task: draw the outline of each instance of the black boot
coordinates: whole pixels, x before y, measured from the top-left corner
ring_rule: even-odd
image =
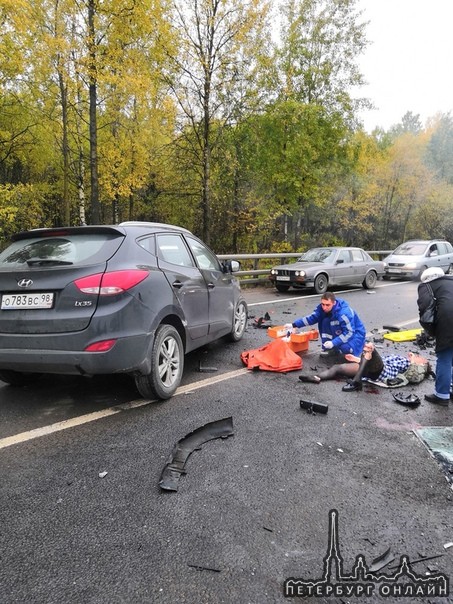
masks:
[[[382,359],[376,349],[374,348],[370,359],[366,359],[364,354],[362,354],[358,369],[353,379],[354,383],[355,382],[361,383],[362,377],[367,377],[376,380],[381,372],[384,366]]]
[[[346,384],[346,385],[342,387],[342,391],[347,392],[357,391],[361,391],[362,389],[362,384],[363,383],[352,380],[351,381]]]
[[[346,392],[361,391],[362,389],[362,377],[372,377],[374,380],[379,375],[383,367],[383,362],[378,352],[374,348],[370,359],[366,359],[364,353],[362,353],[358,369],[353,379],[348,381],[348,383],[341,389]]]

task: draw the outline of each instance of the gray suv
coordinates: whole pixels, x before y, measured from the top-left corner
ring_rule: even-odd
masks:
[[[117,226],[90,226],[32,230],[15,235],[10,245],[0,255],[0,380],[13,385],[27,384],[41,374],[74,374],[85,375],[127,373],[132,375],[142,396],[166,399],[172,396],[180,383],[184,364],[184,354],[222,337],[236,342],[242,338],[247,322],[247,306],[241,294],[239,283],[232,273],[241,268],[237,261],[220,261],[209,248],[189,231],[179,227],[156,223],[125,222]]]
[[[412,278],[419,279],[422,272],[429,267],[441,267],[447,274],[453,267],[453,247],[449,242],[442,240],[411,240],[402,244],[384,259],[384,274],[383,279],[398,278]]]

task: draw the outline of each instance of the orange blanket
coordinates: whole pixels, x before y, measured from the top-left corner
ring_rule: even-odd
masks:
[[[283,372],[287,372],[301,369],[303,364],[301,357],[291,350],[287,343],[281,339],[276,339],[260,348],[241,352],[241,361],[250,369],[258,369],[266,371]]]

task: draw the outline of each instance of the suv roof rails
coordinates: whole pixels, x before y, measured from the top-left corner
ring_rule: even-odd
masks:
[[[183,227],[166,223],[151,222],[143,221],[126,221],[121,223],[117,226],[131,226],[160,228],[175,229],[186,232],[192,234],[191,231]]]

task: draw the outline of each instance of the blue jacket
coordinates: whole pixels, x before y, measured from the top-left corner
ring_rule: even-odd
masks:
[[[330,312],[325,312],[320,303],[315,309],[313,313],[308,316],[297,319],[293,322],[294,326],[299,328],[317,323],[322,342],[331,340],[334,347],[345,353],[351,353],[358,357],[362,352],[366,336],[366,330],[364,325],[358,315],[348,304],[344,299],[337,298],[335,304]]]

